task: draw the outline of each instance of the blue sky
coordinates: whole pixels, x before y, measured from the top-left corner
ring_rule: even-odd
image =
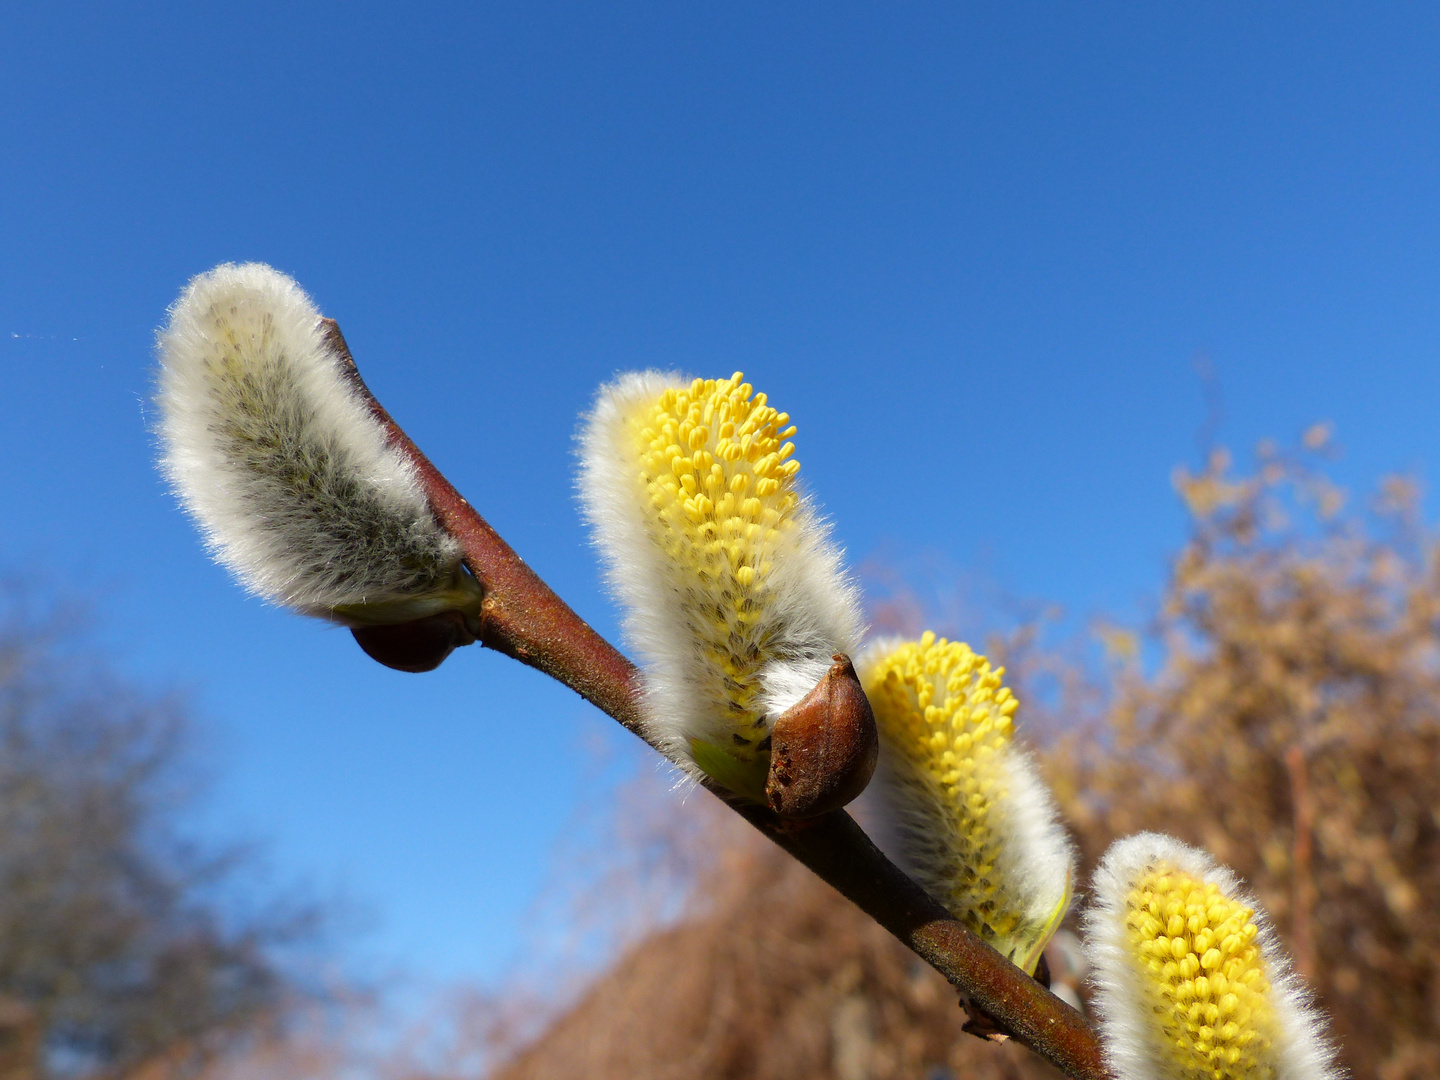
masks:
[[[602,802],[610,777],[644,757],[574,695],[501,658],[469,649],[426,678],[371,665],[343,634],[249,600],[213,565],[154,474],[149,405],[152,333],[185,280],[222,260],[264,260],[294,275],[343,327],[366,377],[388,408],[522,554],[603,633],[617,625],[574,509],[572,435],[595,386],[619,370],[657,365],[717,376],[741,369],[797,420],[804,473],[854,559],[927,554],[1083,616],[1142,610],[1183,531],[1169,470],[1195,460],[1207,409],[1195,357],[1209,357],[1224,392],[1222,440],[1241,448],[1330,419],[1346,449],[1340,475],[1361,484],[1388,470],[1434,472],[1440,377],[1440,17],[1431,5],[677,4],[7,5],[0,9],[0,440],[0,569],[31,574],[95,599],[103,639],[134,678],[188,687],[204,720],[215,796],[196,828],[266,840],[277,875],[348,894],[375,918],[354,962],[404,965],[432,979],[493,979],[517,958],[525,913],[551,874],[555,839]],[[540,752],[554,763],[543,782],[527,764]]]

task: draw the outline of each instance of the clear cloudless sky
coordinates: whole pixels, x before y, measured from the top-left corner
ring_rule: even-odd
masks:
[[[25,3],[0,4],[0,565],[95,598],[102,638],[135,679],[188,687],[206,724],[216,791],[199,829],[266,840],[278,876],[346,893],[375,917],[365,963],[402,964],[435,979],[492,979],[511,965],[558,839],[609,782],[598,747],[631,754],[613,726],[567,691],[502,658],[470,649],[427,678],[379,669],[338,632],[249,600],[210,562],[153,470],[152,337],[186,279],[224,260],[264,260],[293,275],[343,327],[367,379],[394,415],[523,555],[607,636],[617,627],[573,503],[573,431],[596,386],[619,370],[654,365],[719,376],[740,368],[799,424],[798,458],[851,556],[930,551],[1076,613],[1141,611],[1184,531],[1169,470],[1195,458],[1207,407],[1194,358],[1209,356],[1225,393],[1221,440],[1241,448],[1330,419],[1346,449],[1341,477],[1362,483],[1389,469],[1431,473],[1440,451],[1440,10],[1430,4],[853,3],[715,4]]]

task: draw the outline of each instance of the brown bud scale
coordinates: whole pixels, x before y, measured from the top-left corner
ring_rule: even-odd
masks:
[[[878,761],[879,741],[873,713],[849,658],[836,653],[832,667],[811,692],[775,720],[771,733],[771,760],[765,795],[770,808],[784,818],[813,818],[844,806],[865,789]]]
[[[458,611],[446,611],[404,623],[353,628],[351,632],[364,652],[379,663],[396,670],[415,673],[428,672],[438,667],[456,647],[473,643],[476,639],[467,626],[464,614]]]

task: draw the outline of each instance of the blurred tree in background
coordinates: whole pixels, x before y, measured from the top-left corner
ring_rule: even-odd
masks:
[[[1111,840],[1143,828],[1158,829],[1204,846],[1250,881],[1333,1022],[1344,1059],[1358,1079],[1413,1080],[1440,1075],[1440,925],[1434,911],[1440,892],[1440,542],[1421,525],[1413,484],[1387,479],[1373,505],[1355,508],[1323,472],[1329,432],[1317,427],[1296,456],[1262,445],[1253,475],[1232,475],[1229,456],[1216,451],[1202,472],[1175,475],[1192,523],[1149,626],[1137,631],[1098,627],[1109,659],[1100,665],[1043,648],[1035,626],[986,647],[1007,662],[1025,708],[1021,715],[1084,854],[1086,875]],[[968,1080],[1059,1075],[1030,1054],[961,1035],[963,1016],[948,985],[826,885],[732,821],[713,815],[708,868],[697,874],[686,916],[637,943],[537,1040],[491,1047],[509,1062],[494,1073],[508,1080],[560,1076],[873,1080],[957,1076]],[[1051,967],[1084,990],[1062,936],[1050,952]],[[456,1075],[415,1069],[410,1078]],[[924,606],[900,601],[891,612]]]
[[[1434,907],[1440,892],[1440,542],[1422,527],[1415,486],[1399,477],[1386,480],[1372,506],[1346,509],[1346,495],[1305,462],[1262,445],[1255,475],[1231,477],[1227,455],[1216,452],[1203,473],[1177,473],[1177,485],[1193,517],[1192,537],[1179,554],[1148,640],[1112,638],[1122,656],[1100,715],[1051,754],[1051,775],[1089,861],[1115,836],[1153,827],[1205,846],[1248,880],[1278,925],[1298,968],[1318,993],[1355,1075],[1396,1080],[1440,1075],[1440,926]],[[1306,436],[1307,449],[1323,453],[1329,433],[1318,427]],[[1153,666],[1142,661],[1146,647],[1157,652]]]
[[[313,937],[315,916],[293,905],[241,916],[230,902],[240,851],[209,852],[188,841],[177,828],[194,792],[185,768],[188,716],[178,700],[148,694],[117,679],[89,654],[81,617],[42,604],[32,588],[0,587],[0,1080],[58,1076],[183,1076],[278,1018],[297,989],[275,960],[275,949]]]

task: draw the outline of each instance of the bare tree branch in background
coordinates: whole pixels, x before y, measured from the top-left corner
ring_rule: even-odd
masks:
[[[34,591],[13,585],[0,588],[0,1029],[0,1076],[117,1075],[163,1055],[177,1068],[204,1061],[275,1016],[293,988],[271,954],[275,947],[301,940],[313,930],[312,914],[299,910],[242,916],[227,913],[218,896],[238,863],[239,851],[208,851],[180,835],[175,826],[189,793],[182,770],[189,721],[179,701],[147,694],[115,678],[81,648],[83,618],[40,605]]]

